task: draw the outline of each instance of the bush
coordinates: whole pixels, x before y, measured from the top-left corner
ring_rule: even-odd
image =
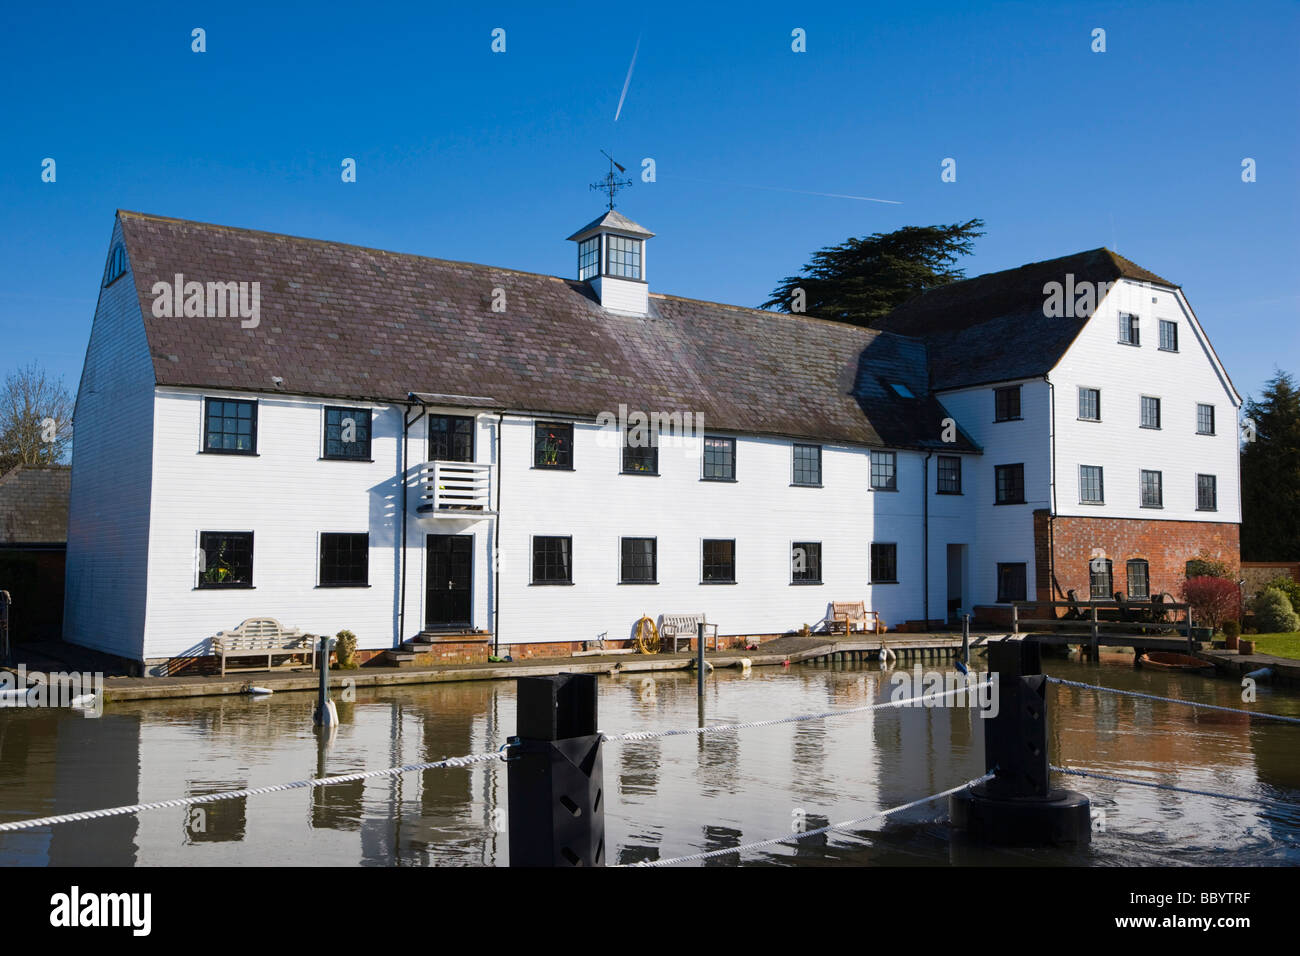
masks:
[[[1287,575],[1281,575],[1264,584],[1256,594],[1256,599],[1267,589],[1276,589],[1282,591],[1287,597],[1293,610],[1300,609],[1300,582],[1296,581]]]
[[[1227,620],[1222,623],[1222,631],[1227,638],[1234,639],[1240,637],[1241,631],[1241,624],[1236,620]]]
[[[1255,600],[1255,622],[1261,633],[1288,633],[1300,631],[1300,619],[1293,609],[1290,600],[1282,590],[1275,588],[1267,588]]]
[[[1202,550],[1197,557],[1187,561],[1185,568],[1185,578],[1190,579],[1201,577],[1209,577],[1226,579],[1230,577],[1228,565],[1224,562],[1216,560],[1206,551]]]
[[[336,635],[337,643],[335,647],[336,657],[336,666],[340,669],[354,669],[359,666],[355,660],[355,655],[357,647],[357,639],[354,633],[346,629],[341,631]]]
[[[1195,626],[1217,628],[1221,622],[1232,619],[1238,619],[1240,615],[1240,591],[1234,582],[1215,576],[1197,576],[1184,581],[1181,590],[1182,600],[1191,605]]]

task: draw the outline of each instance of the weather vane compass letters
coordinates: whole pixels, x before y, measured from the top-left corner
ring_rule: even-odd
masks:
[[[612,211],[615,207],[615,194],[621,188],[633,186],[631,180],[620,180],[616,178],[615,167],[621,173],[626,173],[626,169],[601,149],[602,154],[609,160],[610,168],[606,177],[599,182],[590,184],[592,190],[608,191],[608,208]]]

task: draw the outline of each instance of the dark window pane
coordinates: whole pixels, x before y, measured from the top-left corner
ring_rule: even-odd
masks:
[[[793,449],[793,483],[803,485],[821,485],[821,454],[822,450],[820,445],[794,444]]]
[[[1086,420],[1100,420],[1100,393],[1098,389],[1088,388],[1079,388],[1079,418]]]
[[[1146,507],[1162,507],[1162,473],[1158,471],[1150,471],[1142,470],[1141,475],[1141,506]]]
[[[542,422],[535,422],[535,450],[534,467],[541,468],[572,469],[573,465],[572,447],[573,439],[573,425]]]
[[[1212,435],[1215,434],[1215,420],[1214,415],[1215,409],[1213,405],[1203,404],[1197,404],[1197,430],[1198,434]]]
[[[704,540],[703,545],[702,570],[702,581],[707,582],[735,582],[734,540]]]
[[[320,586],[363,586],[368,584],[369,535],[364,533],[321,533],[320,581]]]
[[[1112,581],[1112,562],[1108,559],[1094,558],[1089,561],[1090,587],[1090,598],[1094,600],[1113,600]]]
[[[1175,322],[1164,320],[1160,320],[1159,327],[1160,341],[1159,348],[1168,351],[1178,351],[1178,328]]]
[[[431,415],[429,419],[429,461],[474,462],[474,418],[465,416]]]
[[[1001,504],[1024,503],[1024,468],[1023,464],[996,466],[995,470],[996,492],[996,503]]]
[[[1152,428],[1157,429],[1161,427],[1161,403],[1158,397],[1141,396],[1141,426],[1145,428]]]
[[[572,583],[571,549],[572,537],[537,537],[533,538],[533,583]]]
[[[709,480],[735,480],[735,471],[736,442],[734,438],[716,437],[705,437],[703,449],[703,478]]]
[[[200,532],[201,561],[198,586],[202,588],[252,587],[253,545],[253,534],[249,532]]]
[[[624,473],[658,474],[658,435],[647,426],[643,428],[630,427],[624,432],[623,439],[622,469]]]
[[[1144,560],[1130,560],[1127,564],[1127,576],[1128,596],[1129,600],[1148,600],[1150,596],[1149,581],[1149,569],[1148,562]]]
[[[997,568],[997,600],[1001,603],[1026,600],[1026,565],[1022,563],[998,563]]]
[[[256,402],[207,399],[205,405],[205,433],[204,450],[211,452],[253,454],[256,450]]]
[[[1103,470],[1101,466],[1089,466],[1085,465],[1080,467],[1080,501],[1087,503],[1104,503]]]
[[[960,494],[962,490],[961,479],[961,458],[957,456],[939,456],[937,460],[937,469],[938,477],[937,492],[943,494]]]
[[[1197,474],[1197,509],[1207,511],[1217,510],[1217,476]]]
[[[1021,418],[1020,393],[1020,386],[1014,386],[994,389],[995,403],[995,421],[1003,421]]]
[[[369,460],[371,455],[370,439],[371,433],[371,413],[369,409],[325,406],[325,438],[324,457],[332,459],[357,460]]]
[[[897,486],[896,463],[896,453],[871,451],[871,488],[879,490],[896,490]]]
[[[872,583],[897,583],[897,545],[893,543],[872,543],[870,557],[870,579]]]
[[[621,582],[626,583],[653,583],[657,580],[656,573],[656,538],[622,538],[621,543]]]
[[[796,583],[821,583],[822,577],[821,552],[821,544],[817,542],[794,542],[792,548],[792,580]]]

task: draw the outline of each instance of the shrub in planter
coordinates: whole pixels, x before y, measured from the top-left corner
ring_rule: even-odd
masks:
[[[1280,633],[1300,631],[1300,619],[1292,608],[1291,603],[1284,592],[1276,588],[1267,588],[1254,601],[1256,625],[1261,633]]]
[[[336,634],[337,642],[335,646],[336,666],[340,669],[354,669],[359,666],[355,658],[357,646],[357,639],[355,633],[345,629]]]
[[[1181,599],[1191,605],[1195,625],[1216,629],[1222,621],[1239,618],[1240,612],[1240,593],[1236,584],[1223,578],[1208,576],[1188,578],[1181,587]]]
[[[1239,622],[1235,620],[1228,620],[1223,622],[1222,626],[1222,630],[1225,637],[1225,643],[1227,650],[1236,649],[1241,632],[1241,626]]]

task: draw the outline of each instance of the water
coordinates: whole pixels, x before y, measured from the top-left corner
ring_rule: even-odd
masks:
[[[269,698],[205,698],[110,705],[98,720],[67,711],[0,710],[0,821],[237,789],[495,750],[515,729],[514,683],[493,681],[357,690],[356,702],[339,704],[342,726],[329,749],[321,749],[309,723],[315,695],[283,693]],[[1295,865],[1300,858],[1300,727],[1053,686],[1051,761],[1128,777],[1288,801],[1282,811],[1087,779],[1065,784],[1092,796],[1099,828],[1087,849],[986,850],[951,839],[942,800],[861,829],[708,862],[712,865],[819,865],[874,864]],[[983,772],[982,720],[967,708],[892,710],[715,735],[605,745],[607,847],[610,863],[670,858],[854,819],[952,787]],[[0,836],[1,865],[505,865],[506,767],[494,762],[466,769],[440,770],[208,804],[201,810],[162,810]],[[743,721],[851,707],[888,698],[893,686],[874,664],[715,671],[708,681],[708,721]],[[1046,671],[1068,679],[1300,716],[1300,700],[1260,685],[1258,703],[1244,706],[1233,681],[1132,669],[1129,658],[1116,656],[1093,665],[1049,659]],[[688,673],[601,679],[600,726],[606,732],[694,726],[697,710],[695,680]],[[947,665],[927,662],[922,669],[947,671]]]

